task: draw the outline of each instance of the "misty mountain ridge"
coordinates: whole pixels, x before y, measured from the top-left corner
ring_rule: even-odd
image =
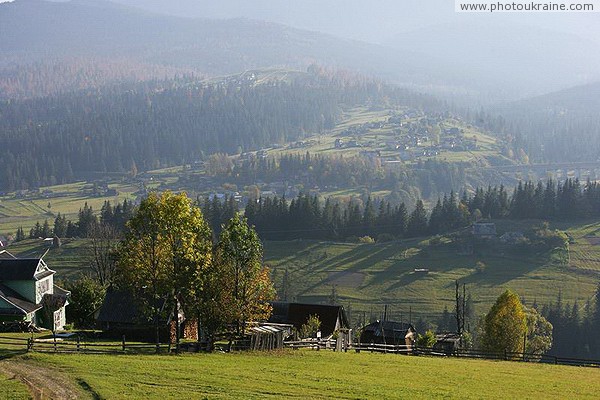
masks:
[[[240,72],[247,69],[277,66],[305,67],[315,62],[393,78],[410,82],[436,80],[432,73],[411,61],[414,57],[399,57],[387,48],[324,34],[296,29],[273,23],[244,19],[217,20],[184,18],[159,15],[98,0],[78,0],[66,3],[54,3],[38,0],[18,0],[13,3],[0,4],[0,36],[6,38],[0,45],[4,60],[26,60],[75,55],[126,56],[149,62],[197,68],[206,74],[223,75]]]
[[[577,86],[511,103],[501,108],[506,108],[537,109],[544,112],[549,112],[557,114],[573,113],[586,116],[597,115],[600,104],[600,81],[592,83]]]
[[[571,86],[600,80],[600,45],[596,42],[571,34],[513,23],[497,24],[489,21],[485,24],[476,22],[428,27],[399,35],[387,42],[388,45],[412,51],[417,50],[428,55],[434,55],[450,63],[461,66],[476,82],[495,81],[507,90],[515,90],[515,86],[522,88],[519,97],[527,97],[563,89]]]
[[[304,68],[315,63],[372,75],[416,90],[429,92],[454,101],[473,99],[486,102],[517,98],[523,89],[532,93],[540,93],[539,87],[530,88],[529,79],[512,79],[488,73],[478,73],[477,65],[471,66],[460,57],[450,57],[441,49],[435,51],[420,43],[427,43],[426,36],[407,39],[396,49],[268,22],[242,18],[221,20],[167,16],[101,0],[76,0],[69,2],[50,2],[39,0],[17,0],[12,3],[0,3],[0,36],[7,39],[0,43],[0,65],[14,64],[76,56],[92,57],[128,57],[137,62],[155,64],[178,68],[191,68],[201,74],[216,76],[238,73],[248,69],[278,67]],[[550,89],[569,86],[570,80]]]

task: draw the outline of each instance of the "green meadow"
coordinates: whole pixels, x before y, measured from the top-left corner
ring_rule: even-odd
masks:
[[[272,353],[205,354],[174,356],[126,356],[30,354],[10,361],[26,367],[33,373],[43,373],[49,371],[79,389],[81,398],[112,399],[154,399],[201,398],[214,399],[287,398],[317,399],[416,398],[461,398],[547,398],[559,396],[569,398],[596,398],[600,387],[600,373],[599,369],[508,362],[443,358],[435,358],[364,353],[336,353],[328,351],[284,351]]]

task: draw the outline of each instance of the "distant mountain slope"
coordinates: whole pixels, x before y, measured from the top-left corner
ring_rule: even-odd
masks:
[[[509,130],[520,135],[526,147],[532,161],[552,162],[571,161],[595,161],[599,159],[600,153],[600,116],[597,112],[600,108],[600,82],[599,82],[550,93],[545,95],[498,106],[494,112],[503,117]]]
[[[296,29],[277,24],[243,19],[217,20],[180,18],[155,14],[104,1],[75,0],[67,3],[55,3],[38,0],[17,0],[12,3],[0,3],[0,66],[16,62],[53,59],[68,56],[130,57],[138,61],[181,67],[192,67],[206,74],[219,75],[241,72],[248,69],[278,66],[304,67],[314,63],[346,68],[365,73],[374,73],[381,77],[405,83],[447,82],[431,67],[437,63],[427,57],[398,51],[388,48],[340,38],[324,34]]]
[[[438,57],[446,63],[459,66],[467,72],[473,80],[483,87],[493,84],[506,94],[502,97],[509,99],[517,94],[521,97],[534,95],[594,81],[600,79],[600,45],[596,42],[572,34],[505,21],[485,21],[482,16],[481,22],[465,21],[426,27],[398,35],[386,43],[391,46]]]
[[[91,173],[128,172],[134,164],[141,171],[165,166],[196,162],[215,152],[238,153],[242,151],[254,150],[277,143],[282,144],[297,140],[307,134],[333,128],[343,105],[380,104],[384,102],[407,104],[417,108],[437,105],[435,101],[397,88],[383,85],[378,81],[311,70],[313,72],[250,72],[218,80],[202,81],[187,77],[174,80],[128,83],[78,91],[57,96],[17,101],[0,102],[0,165],[12,166],[0,170],[0,187],[6,190],[64,182],[87,176]]]
[[[545,112],[552,112],[558,114],[578,114],[582,116],[588,116],[597,114],[600,109],[600,82],[595,82],[566,89],[512,103],[504,108],[513,109],[536,109]]]

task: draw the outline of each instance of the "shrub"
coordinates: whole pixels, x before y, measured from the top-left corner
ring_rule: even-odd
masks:
[[[417,337],[416,341],[416,345],[420,347],[422,347],[431,348],[436,342],[435,333],[431,330],[427,330],[424,335],[419,334]]]
[[[319,330],[321,325],[321,321],[317,315],[310,315],[307,320],[306,323],[301,326],[299,333],[300,338],[314,338]]]
[[[368,236],[358,237],[358,242],[364,244],[370,244],[375,243],[375,241],[372,237]]]

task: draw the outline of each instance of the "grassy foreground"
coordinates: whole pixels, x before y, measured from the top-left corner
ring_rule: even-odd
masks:
[[[0,372],[0,399],[21,400],[29,399],[30,397],[29,393],[25,385],[15,378],[11,376],[10,377]]]
[[[600,371],[596,369],[520,363],[418,357],[350,352],[342,353],[307,351],[286,351],[279,353],[254,353],[165,356],[121,356],[32,354],[18,361],[35,367],[51,367],[82,385],[97,398],[118,399],[218,398],[260,398],[271,397],[318,398],[545,398],[559,395],[569,398],[596,398],[600,388]]]

